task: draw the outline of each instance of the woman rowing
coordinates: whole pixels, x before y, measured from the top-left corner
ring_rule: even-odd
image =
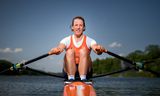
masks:
[[[68,77],[68,80],[71,81],[75,80],[76,71],[77,73],[78,71],[81,80],[84,81],[88,79],[87,76],[91,73],[92,65],[92,61],[90,55],[91,50],[92,50],[97,54],[99,55],[107,51],[104,47],[98,44],[97,44],[95,40],[83,34],[85,30],[85,21],[83,17],[77,16],[72,19],[71,30],[73,31],[73,35],[71,35],[62,39],[57,47],[51,49],[49,52],[50,55],[55,54],[57,55],[61,53],[62,53],[65,49],[66,53],[64,57],[64,72],[66,72]]]

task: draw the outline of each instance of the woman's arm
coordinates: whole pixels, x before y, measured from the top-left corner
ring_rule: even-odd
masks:
[[[107,52],[107,50],[102,46],[98,44],[95,44],[91,46],[91,47],[96,54],[100,55],[104,52]]]
[[[58,55],[63,52],[66,46],[62,43],[61,43],[56,47],[51,49],[48,53],[51,55],[55,54]]]

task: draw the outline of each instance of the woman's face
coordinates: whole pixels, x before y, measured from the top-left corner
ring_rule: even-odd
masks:
[[[75,19],[73,25],[72,24],[72,29],[74,33],[77,37],[79,37],[83,34],[84,28],[83,21],[80,19]]]

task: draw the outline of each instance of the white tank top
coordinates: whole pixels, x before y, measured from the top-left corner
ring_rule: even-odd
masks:
[[[94,39],[93,39],[87,36],[86,39],[86,43],[88,48],[91,49],[91,46],[97,43],[96,42]],[[60,43],[64,44],[66,47],[67,50],[68,46],[69,48],[71,35],[69,36],[68,36],[61,40]],[[72,35],[73,38],[73,42],[76,47],[77,47],[81,46],[84,38],[84,35],[81,41],[77,42],[76,41],[74,35]]]

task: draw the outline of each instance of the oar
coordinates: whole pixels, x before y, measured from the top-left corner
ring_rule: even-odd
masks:
[[[132,61],[123,57],[109,51],[104,52],[107,53],[112,56],[120,59],[129,63],[133,65],[134,65],[136,64]]]
[[[136,69],[139,69],[150,72],[151,73],[157,75],[155,76],[160,76],[160,73],[154,71],[149,69],[144,69],[144,63],[140,63],[140,62],[137,63],[125,58],[114,53],[109,51],[106,51],[104,52],[114,57],[118,58],[131,64],[132,65],[134,65]]]
[[[127,71],[132,70],[134,68],[127,67],[127,68],[116,71],[104,74],[96,75],[91,78],[94,78],[102,77],[115,74]]]
[[[26,65],[41,59],[46,57],[50,55],[51,54],[48,53],[44,54],[40,56],[35,58],[22,63],[13,64],[12,67],[9,68],[5,70],[0,72],[0,74],[1,74],[7,71],[12,70],[12,71],[15,70],[19,69]]]
[[[26,66],[26,68],[24,69],[28,70],[42,74],[55,77],[62,78],[64,79],[64,76],[63,75],[59,75],[55,73],[48,73],[40,70],[34,69],[30,67]]]

